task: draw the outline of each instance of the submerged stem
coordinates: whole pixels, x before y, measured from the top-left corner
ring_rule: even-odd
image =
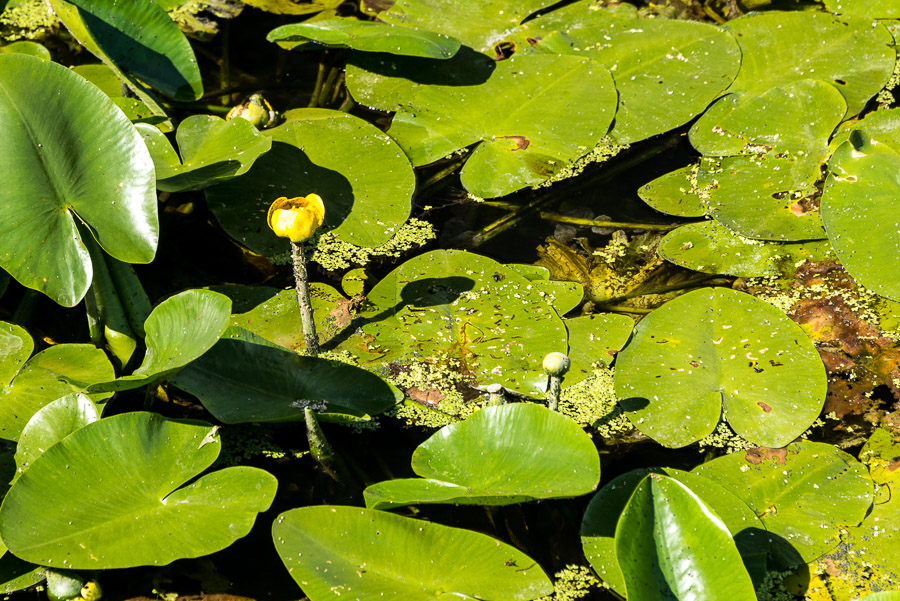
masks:
[[[319,349],[318,341],[308,289],[308,276],[305,256],[301,245],[291,241],[291,252],[297,297],[306,348],[309,354],[313,356],[318,355]]]
[[[539,215],[542,219],[556,222],[567,223],[586,226],[607,228],[626,229],[653,231],[669,231],[678,227],[683,224],[657,224],[605,221],[588,219],[555,214],[541,211]]]

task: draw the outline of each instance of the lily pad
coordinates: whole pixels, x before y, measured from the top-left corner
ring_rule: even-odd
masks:
[[[656,210],[667,214],[685,217],[704,217],[708,211],[708,190],[699,190],[697,180],[700,169],[700,164],[693,164],[665,174],[642,186],[638,191],[639,197]]]
[[[802,558],[803,562],[809,562],[837,547],[843,531],[860,524],[872,505],[873,485],[864,466],[849,455],[828,444],[803,441],[789,445],[783,449],[758,448],[723,456],[699,466],[692,472],[714,480],[743,500],[758,515],[769,531],[782,537]]]
[[[851,18],[810,11],[769,11],[745,16],[729,21],[725,28],[736,36],[742,52],[741,70],[728,91],[734,93],[756,93],[797,80],[815,78],[834,85],[848,102],[847,118],[861,111],[869,99],[882,89],[892,74],[896,58],[892,36],[882,25],[874,23],[871,18]]]
[[[0,150],[11,162],[0,178],[0,266],[26,287],[40,290],[61,305],[73,306],[83,298],[92,280],[92,265],[75,223],[86,223],[104,251],[127,263],[149,263],[154,257],[159,234],[153,165],[148,152],[133,126],[101,91],[61,65],[28,56],[8,54],[0,56],[0,79],[3,83],[0,110],[5,125]],[[36,95],[44,100],[34,102]]]
[[[114,377],[113,368],[103,351],[87,344],[62,344],[50,347],[27,359],[34,347],[32,338],[22,328],[0,321],[0,357],[5,358],[0,373],[0,423],[0,438],[17,441],[26,424],[40,409],[54,401],[67,395],[85,390],[94,383],[106,381]],[[109,394],[90,394],[94,401],[104,400]]]
[[[322,421],[339,420],[344,416],[363,419],[382,412],[402,400],[402,393],[377,375],[355,366],[320,358],[300,356],[284,349],[237,339],[222,339],[211,349],[171,379],[175,385],[198,397],[209,412],[223,423],[303,421],[305,406],[319,407]]]
[[[262,134],[246,119],[225,120],[211,115],[192,115],[179,124],[176,134],[176,140],[181,155],[180,159],[163,133],[156,127],[144,124],[136,126],[144,139],[155,165],[158,190],[176,192],[201,189],[219,181],[238,176],[248,171],[256,159],[271,148],[271,140]]]
[[[553,0],[492,0],[488,2],[481,0],[397,0],[390,6],[389,10],[378,13],[378,18],[382,21],[390,24],[441,32],[452,36],[471,48],[484,52],[490,52],[494,45],[505,40],[511,29],[515,28],[533,13],[554,4]]]
[[[47,449],[77,430],[100,419],[100,412],[94,403],[86,396],[80,393],[74,393],[53,401],[34,414],[23,429],[16,448],[15,460],[17,468],[16,478]]]
[[[346,592],[360,601],[371,601],[390,598],[436,601],[452,596],[462,599],[480,599],[486,601],[526,601],[551,594],[554,586],[534,560],[513,547],[480,533],[399,516],[377,510],[327,505],[294,509],[279,515],[272,528],[276,548],[289,572],[311,601],[334,599],[336,591]]]
[[[390,54],[438,59],[446,59],[451,57],[460,49],[460,42],[450,36],[406,27],[396,27],[385,23],[360,21],[351,19],[323,19],[317,21],[284,25],[269,32],[266,39],[286,49],[308,49],[312,47],[338,47],[367,52],[381,52]]]
[[[376,364],[420,358],[448,357],[459,361],[481,386],[496,383],[525,395],[542,397],[548,381],[541,367],[542,358],[550,352],[566,352],[566,332],[562,321],[537,288],[526,279],[491,259],[462,251],[445,250],[425,253],[408,261],[383,278],[366,297],[370,306],[361,316],[367,321],[362,327],[362,337],[351,338],[343,347],[362,357],[363,362]]]
[[[695,493],[679,481],[660,474],[649,474],[638,485],[623,512],[616,529],[616,553],[624,578],[627,597],[632,601],[656,601],[660,599],[714,598],[753,601],[757,599],[750,577],[744,569],[734,541],[722,519]]]
[[[252,332],[273,343],[293,351],[304,350],[305,344],[299,308],[294,288],[283,290],[268,287],[231,285],[213,287],[215,291],[227,296],[234,302],[230,324]],[[346,305],[350,302],[332,287],[322,283],[312,283],[308,286],[320,346],[324,344],[336,333],[348,325],[351,315]]]
[[[820,413],[826,394],[826,373],[817,351],[803,330],[776,308],[747,294],[724,288],[695,290],[670,301],[643,319],[636,327],[632,340],[618,356],[615,378],[617,394],[633,425],[666,447],[681,447],[696,441],[713,432],[721,416],[741,436],[760,445],[779,447],[786,445],[809,427]]]
[[[46,47],[39,43],[29,40],[21,40],[0,46],[0,53],[9,53],[24,54],[37,57],[43,60],[51,60],[51,53]]]
[[[672,468],[641,468],[617,477],[605,485],[593,498],[586,509],[581,527],[581,539],[585,555],[602,580],[621,596],[625,596],[625,581],[617,559],[615,537],[617,524],[633,492],[649,473],[662,474],[687,486],[707,504],[722,520],[733,538],[743,562],[743,566],[755,582],[762,582],[766,574],[766,558],[769,548],[769,538],[762,523],[748,506],[738,497],[712,480],[692,473]]]
[[[151,312],[144,325],[147,350],[142,363],[131,375],[91,386],[90,391],[95,392],[133,389],[170,375],[201,356],[217,342],[228,326],[230,316],[231,302],[226,296],[207,290],[187,290],[163,301]]]
[[[600,478],[600,460],[591,438],[572,420],[541,405],[517,403],[481,409],[463,422],[445,426],[417,448],[412,457],[412,469],[420,478],[388,480],[368,487],[363,491],[367,508],[385,509],[425,503],[504,505],[540,499],[581,496],[595,490]]]
[[[150,565],[165,565],[177,559],[206,555],[226,547],[249,532],[258,513],[269,508],[278,483],[272,475],[253,467],[232,467],[196,477],[213,463],[220,452],[220,441],[210,423],[173,421],[151,413],[139,412],[116,415],[85,426],[44,452],[15,483],[0,507],[0,527],[4,542],[17,557],[41,565],[64,566],[71,569],[108,569]]]
[[[333,230],[343,241],[362,246],[374,247],[386,242],[407,219],[411,209],[410,199],[415,188],[415,176],[408,160],[398,145],[374,126],[359,118],[337,111],[322,109],[301,109],[285,114],[285,124],[265,131],[273,141],[271,151],[260,157],[245,175],[209,188],[205,192],[209,206],[226,232],[249,249],[260,254],[271,255],[288,251],[289,241],[277,237],[266,226],[266,217],[270,204],[279,197],[305,196],[314,192],[324,199],[326,209],[323,231]]]
[[[609,367],[617,353],[625,346],[631,335],[634,325],[634,320],[628,316],[617,314],[593,314],[563,320],[568,332],[569,357],[572,365],[564,378],[563,386],[571,386],[594,374],[594,366],[600,364]]]
[[[896,19],[900,18],[900,3],[896,0],[824,0],[825,7],[828,12],[836,14],[852,16],[858,16],[871,19]],[[866,599],[871,599],[871,597],[866,597]]]
[[[824,234],[820,213],[809,206],[810,199],[819,193],[816,184],[820,175],[819,158],[805,153],[796,153],[771,151],[763,154],[733,156],[715,160],[703,159],[698,177],[698,188],[707,190],[708,198],[707,203],[709,214],[725,226],[746,237],[765,240],[790,241],[821,239]]]
[[[894,204],[900,187],[900,154],[886,144],[870,140],[863,150],[857,150],[849,140],[840,146],[829,162],[829,173],[822,199],[822,216],[830,240],[842,264],[851,275],[870,290],[893,300],[900,300],[900,287],[896,275],[900,259],[900,226]]]
[[[467,161],[460,175],[463,185],[472,193],[485,198],[502,196],[524,187],[542,182],[593,148],[607,132],[616,110],[615,86],[607,70],[592,60],[573,56],[537,55],[518,55],[508,60],[499,62],[488,80],[482,84],[471,86],[435,85],[417,87],[407,105],[400,106],[389,131],[416,166],[427,164],[472,144],[480,142]]]
[[[715,221],[706,221],[700,223],[686,224],[666,234],[659,246],[659,253],[670,262],[697,271],[714,274],[726,274],[739,277],[792,276],[798,263],[804,260],[820,261],[825,259],[831,251],[831,245],[827,240],[796,243],[775,243],[745,238]]]
[[[593,2],[577,2],[527,21],[520,36],[525,49],[531,45],[540,52],[554,36],[564,38],[565,44],[553,45],[547,51],[591,57],[612,72],[619,98],[618,109],[610,135],[618,144],[632,143],[679,127],[698,115],[730,85],[738,73],[741,53],[735,38],[718,27],[697,21],[637,18],[634,10],[605,10]]]
[[[197,62],[189,42],[161,6],[152,0],[131,0],[127,2],[109,2],[102,0],[52,0],[51,5],[59,18],[82,45],[116,71],[121,70],[176,100],[191,101],[199,99],[202,94],[202,82]]]

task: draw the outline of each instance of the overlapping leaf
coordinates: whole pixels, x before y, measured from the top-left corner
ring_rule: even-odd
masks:
[[[76,223],[85,223],[104,251],[124,262],[147,263],[154,258],[158,236],[158,224],[153,165],[146,147],[133,126],[101,91],[61,65],[22,55],[0,55],[0,118],[5,124],[0,146],[0,153],[9,159],[0,176],[0,266],[25,286],[42,291],[62,305],[73,306],[83,298],[92,279],[92,265]]]
[[[482,409],[464,421],[444,427],[416,449],[412,459],[413,471],[421,478],[388,480],[368,487],[364,492],[367,508],[384,509],[426,503],[505,505],[540,499],[578,496],[595,490],[600,478],[600,461],[590,436],[568,418],[539,405],[516,403]]]

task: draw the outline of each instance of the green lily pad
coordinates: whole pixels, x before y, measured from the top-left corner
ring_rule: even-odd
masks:
[[[460,42],[450,36],[406,27],[396,27],[385,23],[360,21],[352,19],[324,19],[307,23],[296,23],[281,26],[269,32],[266,39],[286,49],[307,49],[320,46],[346,48],[367,52],[381,52],[390,54],[438,59],[446,59],[451,57],[460,49]]]
[[[690,143],[705,156],[731,156],[760,147],[779,150],[804,151],[809,154],[822,155],[825,151],[831,134],[843,119],[847,109],[847,104],[840,92],[826,82],[809,79],[802,79],[771,88],[758,94],[730,95],[720,100],[694,124],[690,131]]]
[[[191,101],[199,99],[203,92],[201,77],[195,56],[188,40],[162,8],[152,0],[135,0],[109,3],[103,0],[52,0],[51,5],[59,18],[82,45],[115,70],[121,70],[176,100]]]
[[[733,539],[722,519],[695,493],[679,481],[660,474],[650,474],[640,482],[628,502],[617,525],[615,541],[617,558],[624,577],[627,597],[632,601],[657,601],[661,599],[685,599],[690,598],[733,599],[739,601],[753,601],[757,599],[752,582],[743,565]]]
[[[308,2],[297,2],[297,0],[242,0],[242,3],[264,11],[276,14],[284,14],[303,15],[336,9],[344,0],[312,0]]]
[[[820,261],[825,259],[831,251],[831,245],[827,240],[796,243],[775,243],[745,238],[715,221],[705,221],[700,223],[686,224],[668,233],[661,241],[658,250],[665,259],[680,266],[706,273],[730,275],[740,277],[788,276],[795,272],[797,264],[804,260]]]
[[[153,166],[149,153],[132,125],[101,91],[61,65],[24,55],[0,54],[0,79],[3,83],[0,110],[5,125],[0,147],[0,154],[11,158],[0,179],[0,266],[26,287],[40,290],[61,305],[74,306],[83,298],[91,282],[92,265],[75,223],[86,223],[104,251],[120,260],[133,263],[148,263],[154,258],[158,236],[158,223]]]
[[[733,156],[712,160],[703,158],[698,176],[698,187],[707,191],[708,213],[725,226],[746,237],[765,240],[792,241],[820,239],[825,236],[819,212],[805,206],[808,199],[818,194],[816,183],[820,175],[819,157],[801,153],[771,151],[764,154]]]
[[[83,391],[95,383],[114,378],[113,368],[103,351],[87,344],[63,344],[50,347],[27,359],[34,347],[33,340],[22,328],[0,321],[0,356],[4,359],[0,377],[0,438],[17,441],[26,424],[40,409],[54,401],[72,393]],[[90,394],[92,401],[104,400],[109,394]]]
[[[577,383],[594,374],[594,365],[600,364],[609,367],[617,353],[624,347],[631,335],[634,325],[634,320],[628,316],[617,314],[592,314],[564,320],[568,335],[569,357],[571,361],[570,369],[565,375],[563,385],[569,386]]]
[[[269,150],[272,140],[263,135],[246,119],[225,120],[211,115],[192,115],[179,124],[176,134],[176,140],[181,155],[180,159],[163,133],[156,127],[144,124],[136,126],[147,145],[155,165],[158,190],[176,192],[201,189],[220,181],[241,175],[247,172],[257,158]]]
[[[607,132],[616,110],[616,91],[608,71],[592,60],[571,56],[537,55],[518,55],[508,60],[499,62],[488,80],[480,85],[464,86],[442,85],[419,86],[395,115],[389,133],[401,146],[415,166],[430,163],[464,147],[480,142],[467,161],[460,175],[463,185],[472,193],[485,198],[502,196],[524,187],[542,182],[593,148]],[[511,99],[507,102],[497,102],[498,98]]]
[[[586,509],[581,526],[581,538],[585,556],[602,580],[621,596],[625,596],[625,581],[617,559],[615,537],[617,524],[629,500],[641,481],[650,473],[663,474],[684,484],[700,497],[724,522],[735,542],[745,568],[755,582],[762,582],[766,574],[766,558],[769,548],[769,539],[761,522],[750,508],[738,497],[712,480],[692,473],[672,468],[641,468],[617,477],[605,485],[593,498]]]
[[[876,293],[894,300],[900,300],[900,286],[896,277],[897,267],[900,263],[900,226],[894,204],[900,185],[900,154],[887,145],[870,140],[863,150],[857,150],[849,140],[840,146],[829,162],[829,174],[821,204],[822,217],[830,240],[841,262],[849,273],[864,286]]]
[[[400,516],[377,510],[325,505],[293,509],[280,515],[275,521],[272,531],[276,548],[289,572],[311,601],[322,601],[335,598],[335,591],[350,594],[360,601],[389,598],[437,601],[451,596],[463,599],[480,599],[486,601],[526,601],[550,594],[554,590],[551,582],[534,560],[513,547],[480,533]]]
[[[390,480],[370,486],[363,491],[367,508],[385,509],[425,503],[504,505],[540,499],[581,496],[595,490],[600,478],[600,460],[590,436],[568,418],[541,405],[517,403],[481,409],[462,422],[445,426],[417,448],[412,456],[412,469],[420,478]]]
[[[637,18],[634,9],[603,9],[593,2],[577,2],[526,22],[521,34],[522,46],[557,53],[575,54],[592,58],[612,72],[619,98],[618,109],[610,135],[618,143],[632,143],[679,127],[698,115],[729,86],[739,72],[741,53],[735,38],[718,27],[697,21]],[[565,43],[543,48],[555,36],[564,38]]]
[[[233,304],[230,325],[245,329],[275,344],[293,351],[305,350],[305,344],[299,308],[295,288],[280,290],[268,287],[228,285],[213,287],[215,291],[228,296]],[[336,323],[347,318],[340,310],[348,301],[332,287],[322,283],[311,283],[308,288],[317,332],[321,346],[348,323]]]
[[[7,53],[24,54],[37,57],[43,60],[51,60],[51,53],[46,47],[39,43],[29,40],[21,40],[0,46],[0,53]]]
[[[383,278],[367,295],[369,307],[361,316],[367,321],[362,327],[362,337],[351,338],[343,347],[361,357],[363,362],[376,364],[412,359],[446,357],[460,361],[464,370],[473,375],[480,386],[495,383],[528,396],[542,396],[548,383],[540,365],[546,353],[566,351],[566,332],[562,321],[538,289],[526,279],[493,260],[462,251],[445,250],[425,253],[408,261]]]
[[[636,327],[632,340],[618,356],[615,378],[616,393],[632,422],[638,429],[667,447],[681,447],[696,441],[713,432],[721,416],[741,436],[759,445],[781,447],[793,440],[811,425],[821,410],[826,394],[826,373],[817,351],[802,329],[776,308],[747,294],[724,288],[695,290],[670,301],[643,319]]]
[[[552,280],[532,280],[532,285],[545,294],[548,300],[560,316],[564,315],[579,306],[584,299],[584,289],[583,285],[577,282]]]
[[[708,190],[700,190],[698,186],[697,177],[700,171],[700,164],[693,164],[665,174],[642,186],[638,191],[639,197],[656,210],[667,214],[685,217],[704,217],[708,211]]]
[[[493,53],[491,49],[529,16],[555,3],[551,0],[492,0],[488,2],[481,0],[397,0],[385,11],[378,13],[378,18],[385,23],[445,33],[459,40],[464,44],[479,51]]]
[[[895,468],[895,462],[900,453],[900,445],[888,431],[880,428],[875,430],[860,453],[860,459],[868,467],[870,475],[877,487],[872,508],[859,526],[847,528],[841,535],[841,545],[826,555],[843,574],[870,591],[873,584],[885,588],[894,587],[900,580],[900,503],[900,498],[895,494],[900,480],[900,473]],[[870,596],[863,599],[874,599]]]
[[[852,16],[858,16],[871,19],[896,19],[900,18],[900,3],[896,0],[824,0],[823,2],[827,11],[831,13]]]
[[[378,414],[402,400],[402,393],[380,377],[359,367],[321,358],[300,356],[284,349],[237,339],[222,339],[211,349],[172,378],[173,384],[197,397],[211,414],[224,423],[304,421],[304,407],[313,406],[322,412],[318,415],[322,421],[342,420],[344,416],[361,419]]]
[[[91,392],[133,389],[170,375],[201,356],[215,344],[226,330],[230,318],[231,302],[226,296],[207,290],[187,290],[163,301],[152,311],[144,324],[146,351],[142,364],[130,375],[91,386]]]
[[[194,478],[213,463],[221,450],[216,428],[202,422],[178,422],[151,413],[139,412],[111,416],[83,427],[45,451],[14,484],[0,507],[0,526],[4,542],[17,557],[41,565],[64,566],[71,569],[108,569],[150,565],[165,565],[177,559],[206,555],[224,548],[249,532],[258,513],[270,507],[278,481],[264,470],[248,467],[228,468]]]
[[[21,560],[10,553],[0,543],[0,548],[4,552],[0,556],[0,593],[7,594],[28,588],[45,580],[45,573],[44,568]]]
[[[725,28],[736,36],[742,52],[741,70],[728,91],[734,93],[756,93],[797,80],[815,78],[834,85],[848,102],[848,117],[858,114],[869,99],[882,89],[892,74],[896,58],[892,36],[883,26],[873,23],[871,18],[853,18],[839,17],[819,12],[797,11],[770,11],[745,16],[729,21]]]
[[[873,485],[864,466],[849,455],[828,444],[803,441],[788,445],[785,449],[753,449],[720,457],[699,466],[692,472],[714,480],[743,500],[760,518],[769,532],[779,535],[801,556],[804,562],[808,562],[834,549],[840,541],[842,531],[860,524],[872,505]]]
[[[408,160],[398,145],[373,125],[345,113],[323,109],[300,109],[286,113],[284,125],[264,131],[273,141],[271,150],[257,160],[245,175],[205,190],[208,204],[225,231],[249,249],[260,254],[271,255],[287,251],[290,243],[285,239],[279,238],[266,227],[266,217],[270,204],[279,197],[295,197],[316,193],[323,198],[326,210],[322,231],[333,230],[343,241],[362,246],[375,247],[385,243],[408,218],[411,210],[410,200],[415,187],[415,176]]]
[[[87,425],[100,419],[100,412],[94,403],[86,396],[80,393],[73,393],[49,403],[34,414],[22,430],[16,449],[15,461],[17,468],[16,479],[45,451],[70,434]]]

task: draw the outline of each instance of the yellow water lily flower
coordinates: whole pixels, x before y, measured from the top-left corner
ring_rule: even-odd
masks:
[[[267,220],[269,227],[280,237],[285,237],[296,243],[304,242],[309,239],[322,224],[324,219],[325,209],[322,198],[316,194],[311,194],[305,197],[288,198],[284,197],[279,198],[273,202],[268,211]]]

